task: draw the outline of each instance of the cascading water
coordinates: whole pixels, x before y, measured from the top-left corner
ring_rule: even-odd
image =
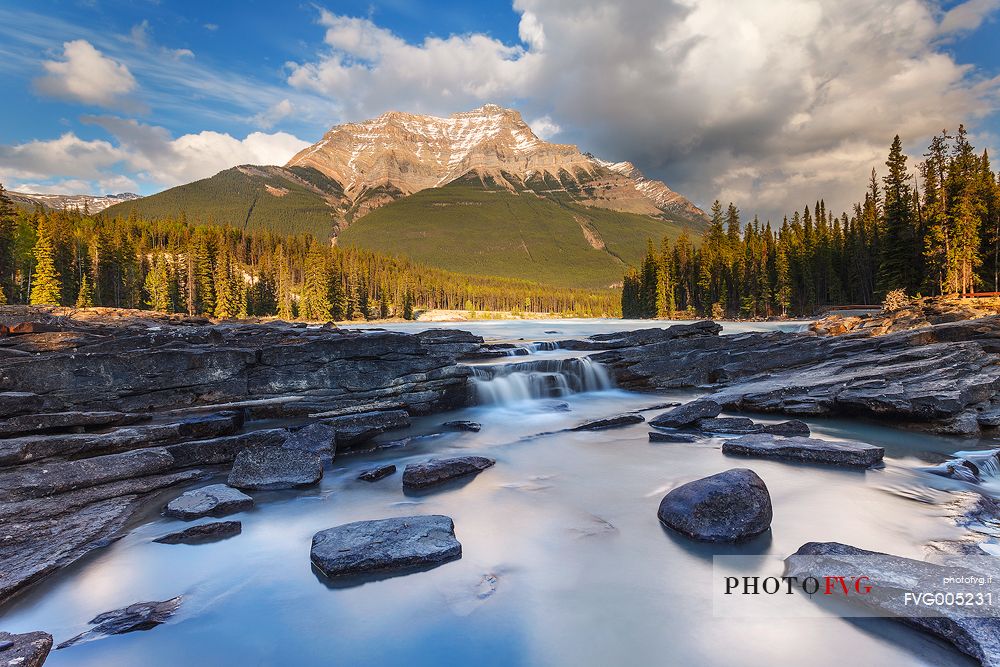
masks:
[[[560,348],[559,343],[555,341],[539,341],[526,344],[526,345],[507,348],[504,356],[523,356],[536,353],[542,351],[554,351]]]
[[[505,404],[528,400],[560,397],[575,393],[612,389],[614,384],[606,368],[586,357],[577,358],[544,360],[502,365],[473,367],[473,388],[477,404]]]

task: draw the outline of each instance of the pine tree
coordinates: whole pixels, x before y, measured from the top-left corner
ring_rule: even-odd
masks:
[[[328,321],[332,319],[332,310],[330,300],[330,286],[331,280],[328,268],[328,259],[323,247],[319,242],[313,242],[306,258],[305,281],[302,294],[300,315],[303,319],[317,321]]]
[[[146,294],[146,302],[151,309],[158,312],[170,312],[169,285],[166,262],[162,256],[156,256],[153,261],[150,270],[147,274],[144,283],[144,290]]]
[[[920,285],[913,269],[920,253],[916,243],[913,213],[912,189],[909,182],[910,178],[906,164],[907,158],[903,152],[900,137],[895,135],[886,164],[889,173],[883,178],[885,199],[884,216],[884,239],[879,278],[879,292],[883,294],[895,289],[903,289],[912,293]]]
[[[15,211],[12,203],[6,195],[2,184],[0,184],[0,299],[3,299],[2,303],[6,303],[6,290],[12,290],[15,282],[15,264],[14,259],[15,237]]]
[[[403,318],[408,321],[414,319],[414,303],[413,294],[411,286],[407,283],[404,289],[403,298]]]
[[[37,231],[37,238],[34,248],[35,269],[31,280],[32,284],[29,302],[33,305],[58,305],[60,301],[61,289],[61,280],[55,266],[53,244],[47,217],[43,215],[39,221]]]
[[[232,258],[227,249],[224,245],[218,255],[215,266],[214,287],[215,304],[213,314],[216,318],[225,319],[236,318],[245,307],[240,305],[240,294],[239,287],[236,283],[236,278]]]
[[[79,291],[76,299],[75,306],[78,308],[89,308],[94,307],[94,296],[93,291],[88,274],[84,273],[81,278]]]

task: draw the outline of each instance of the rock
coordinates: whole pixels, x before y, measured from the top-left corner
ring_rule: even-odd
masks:
[[[734,542],[751,538],[769,529],[772,517],[771,499],[766,485],[756,473],[748,469],[732,469],[721,473],[687,483],[672,490],[661,501],[658,512],[659,520],[670,528],[697,540],[716,542]]]
[[[283,446],[292,449],[298,449],[322,456],[335,457],[336,437],[336,427],[331,424],[323,422],[315,422],[290,432]]]
[[[785,436],[803,436],[808,437],[811,433],[809,426],[804,421],[794,419],[772,424],[763,424],[760,432],[774,435]]]
[[[722,330],[721,326],[714,322],[708,321],[703,321],[690,324],[673,325],[666,328],[649,328],[640,330],[616,332],[595,335],[585,340],[571,340],[558,342],[560,348],[573,350],[605,350],[618,349],[657,344],[675,340],[706,337],[717,337]]]
[[[568,402],[562,401],[553,401],[545,401],[540,403],[539,407],[547,411],[554,412],[571,412],[571,407]]]
[[[693,435],[673,432],[654,431],[650,431],[648,435],[650,442],[663,442],[686,443],[697,442],[697,437]]]
[[[102,636],[123,634],[135,631],[148,630],[169,620],[179,608],[183,597],[179,596],[164,601],[135,603],[124,608],[102,613],[88,622],[96,627],[59,644],[58,649],[69,647],[81,641],[96,639]]]
[[[272,446],[244,448],[237,456],[227,481],[227,485],[244,490],[270,490],[296,488],[308,486],[318,483],[324,474],[320,458],[303,451]]]
[[[477,422],[461,420],[456,420],[454,421],[449,421],[442,424],[442,427],[451,431],[456,431],[479,432],[481,429],[481,424]]]
[[[960,460],[945,462],[937,466],[922,469],[932,474],[957,480],[973,484],[979,484],[981,481],[979,468],[972,463],[966,460]]]
[[[837,542],[811,542],[801,546],[796,552],[785,559],[785,575],[803,580],[808,577],[822,578],[833,572],[845,577],[864,576],[873,582],[869,594],[842,597],[845,603],[861,605],[873,615],[892,618],[943,640],[989,667],[1000,666],[1000,620],[995,613],[984,613],[956,604],[926,607],[918,612],[912,603],[906,604],[906,593],[939,591],[972,596],[990,591],[974,584],[952,583],[943,586],[942,581],[960,582],[967,577],[997,576],[995,572],[976,571],[960,567],[941,565],[865,550]],[[958,561],[964,563],[988,562],[981,558]]]
[[[0,437],[30,433],[60,431],[136,423],[148,419],[150,415],[136,415],[113,411],[106,411],[86,412],[74,411],[64,412],[20,415],[0,421]]]
[[[396,473],[397,469],[395,465],[390,464],[366,470],[359,474],[358,479],[363,481],[374,482]]]
[[[254,504],[253,498],[236,489],[223,484],[215,484],[188,491],[169,502],[162,513],[167,516],[184,520],[191,520],[207,516],[218,517],[251,509]]]
[[[830,441],[796,436],[784,438],[763,434],[754,434],[727,441],[723,445],[723,453],[728,455],[770,457],[804,462],[852,467],[871,467],[881,462],[884,454],[883,448],[863,443],[851,441]]]
[[[14,634],[0,631],[0,667],[41,667],[45,661],[52,647],[53,641],[52,636],[44,632],[31,632],[20,634]]]
[[[153,540],[157,543],[170,544],[195,544],[216,541],[240,534],[242,529],[241,521],[220,521],[195,525],[182,530],[167,534]]]
[[[401,570],[426,566],[435,566],[462,556],[462,547],[455,537],[453,521],[449,517],[438,515],[427,515],[354,522],[315,533],[312,542],[311,561],[326,577],[334,577]]]
[[[404,470],[403,477],[403,487],[411,489],[421,489],[440,484],[453,479],[469,475],[474,475],[494,465],[495,460],[477,456],[464,456],[444,459],[434,459],[418,464],[408,464]]]
[[[230,436],[181,443],[164,447],[174,459],[176,467],[219,465],[232,463],[242,449],[265,446],[280,446],[287,441],[288,431],[280,428],[259,430]]]
[[[688,426],[702,419],[718,417],[722,410],[722,406],[717,402],[711,399],[696,399],[667,411],[649,421],[650,425],[660,427],[676,428]]]
[[[409,414],[404,410],[385,410],[346,415],[325,420],[321,422],[334,428],[336,443],[338,448],[350,448],[364,443],[378,435],[389,431],[407,427],[411,424]]]
[[[717,417],[700,419],[695,423],[695,427],[699,430],[712,433],[739,434],[755,433],[762,430],[762,426],[745,417],[737,417],[719,418]]]
[[[645,418],[642,415],[631,413],[586,422],[570,429],[570,431],[586,431],[601,430],[640,423],[644,422]]]

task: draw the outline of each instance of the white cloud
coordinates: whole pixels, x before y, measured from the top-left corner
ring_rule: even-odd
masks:
[[[36,89],[42,94],[104,107],[115,107],[123,105],[124,97],[136,89],[136,81],[125,65],[105,56],[89,42],[81,39],[64,43],[62,60],[49,60],[41,63],[48,74],[35,80]]]
[[[945,13],[940,23],[940,31],[945,34],[973,30],[979,27],[986,18],[1000,6],[1000,0],[969,0],[954,7]]]
[[[252,120],[257,125],[265,129],[269,129],[283,119],[291,115],[294,111],[294,105],[289,99],[285,98],[273,105],[265,111],[255,115]]]
[[[0,146],[0,178],[3,182],[20,181],[27,179],[48,179],[56,175],[61,177],[92,178],[100,174],[104,170],[122,161],[127,155],[110,142],[102,140],[82,140],[70,131],[56,139],[48,141],[32,141],[13,146]]]
[[[556,135],[560,133],[561,128],[558,124],[554,122],[550,116],[547,115],[528,122],[529,126],[536,135],[545,140],[549,140]]]

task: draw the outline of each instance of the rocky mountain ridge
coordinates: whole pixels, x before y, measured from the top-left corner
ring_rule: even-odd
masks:
[[[6,195],[14,204],[30,208],[40,205],[47,209],[60,210],[66,210],[77,209],[94,213],[102,211],[113,205],[136,200],[142,196],[132,193],[125,193],[98,195],[76,194],[55,194],[25,193],[13,191],[6,191]]]

